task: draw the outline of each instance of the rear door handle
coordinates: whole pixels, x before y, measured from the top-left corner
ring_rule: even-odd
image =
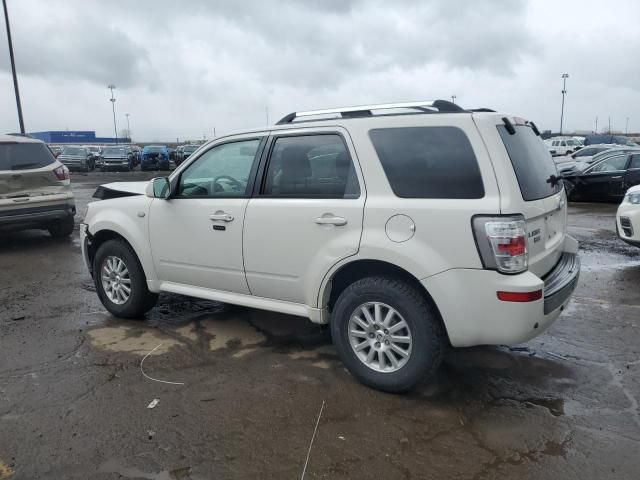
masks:
[[[316,218],[315,223],[321,225],[328,225],[343,226],[347,224],[347,219],[342,217],[334,216],[323,216]]]
[[[219,221],[230,222],[234,220],[233,216],[229,214],[224,212],[219,211],[209,216],[210,220],[215,221]]]

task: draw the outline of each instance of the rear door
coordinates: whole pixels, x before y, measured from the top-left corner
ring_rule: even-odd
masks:
[[[566,230],[566,199],[561,181],[558,180],[556,166],[539,136],[535,134],[532,128],[521,119],[511,118],[511,122],[515,131],[511,134],[500,117],[493,117],[491,122],[482,122],[479,126],[485,138],[495,138],[497,129],[498,142],[487,142],[500,187],[501,209],[503,214],[523,214],[527,225],[529,261],[529,270],[541,277],[553,268],[561,256]]]
[[[632,154],[624,179],[622,196],[626,191],[627,189],[633,186],[640,184],[640,154]]]
[[[250,199],[245,217],[244,234],[244,258],[247,281],[252,294],[256,296],[304,304],[312,306],[316,304],[318,288],[326,271],[342,259],[357,253],[361,236],[365,198],[365,188],[352,144],[345,129],[331,128],[284,131],[273,136],[268,147],[268,158],[262,169],[263,181],[256,195]]]

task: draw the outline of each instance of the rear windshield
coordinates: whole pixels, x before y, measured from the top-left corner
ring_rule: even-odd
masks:
[[[498,125],[497,128],[508,153],[518,181],[523,199],[527,201],[537,200],[548,197],[557,193],[562,189],[562,182],[551,183],[550,179],[552,175],[558,176],[556,165],[542,140],[537,136],[529,126],[515,126],[516,134],[510,135],[504,125]]]
[[[0,170],[15,170],[34,169],[41,168],[54,163],[55,158],[46,145],[39,143],[12,143],[4,144],[0,143]]]
[[[475,199],[484,197],[484,188],[478,164],[472,147],[465,133],[457,127],[406,127],[402,128],[388,128],[371,130],[369,134],[394,194],[399,197],[405,198]]]
[[[79,147],[65,147],[62,153],[64,155],[77,155],[82,156],[86,155],[85,151],[83,148]]]
[[[104,155],[125,155],[126,153],[126,149],[121,147],[107,147],[103,152]]]
[[[160,146],[148,146],[143,148],[146,153],[162,153],[165,151],[166,147]]]

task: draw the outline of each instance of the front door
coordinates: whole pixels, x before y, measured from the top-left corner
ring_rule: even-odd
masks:
[[[625,154],[610,157],[600,162],[590,169],[590,171],[581,177],[582,182],[580,195],[589,200],[607,200],[610,196],[612,182],[619,181],[623,178],[628,156]]]
[[[199,155],[180,173],[177,180],[172,178],[172,187],[175,191],[168,200],[154,199],[150,207],[149,224],[151,251],[159,280],[194,286],[245,294],[249,293],[244,273],[242,253],[242,235],[245,210],[252,187],[255,161],[259,156],[263,140],[255,136],[251,138],[245,138],[215,145]]]
[[[326,272],[340,260],[358,252],[362,228],[365,191],[355,153],[346,133],[342,129],[324,130],[313,129],[294,134],[280,133],[271,139],[268,158],[260,191],[249,202],[245,219],[244,256],[247,281],[252,295],[314,306],[317,300],[318,288]]]

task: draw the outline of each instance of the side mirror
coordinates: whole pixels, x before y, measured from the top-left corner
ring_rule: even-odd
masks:
[[[168,177],[156,177],[151,180],[148,184],[145,191],[146,195],[151,198],[168,199],[171,193],[170,188],[170,183]]]

